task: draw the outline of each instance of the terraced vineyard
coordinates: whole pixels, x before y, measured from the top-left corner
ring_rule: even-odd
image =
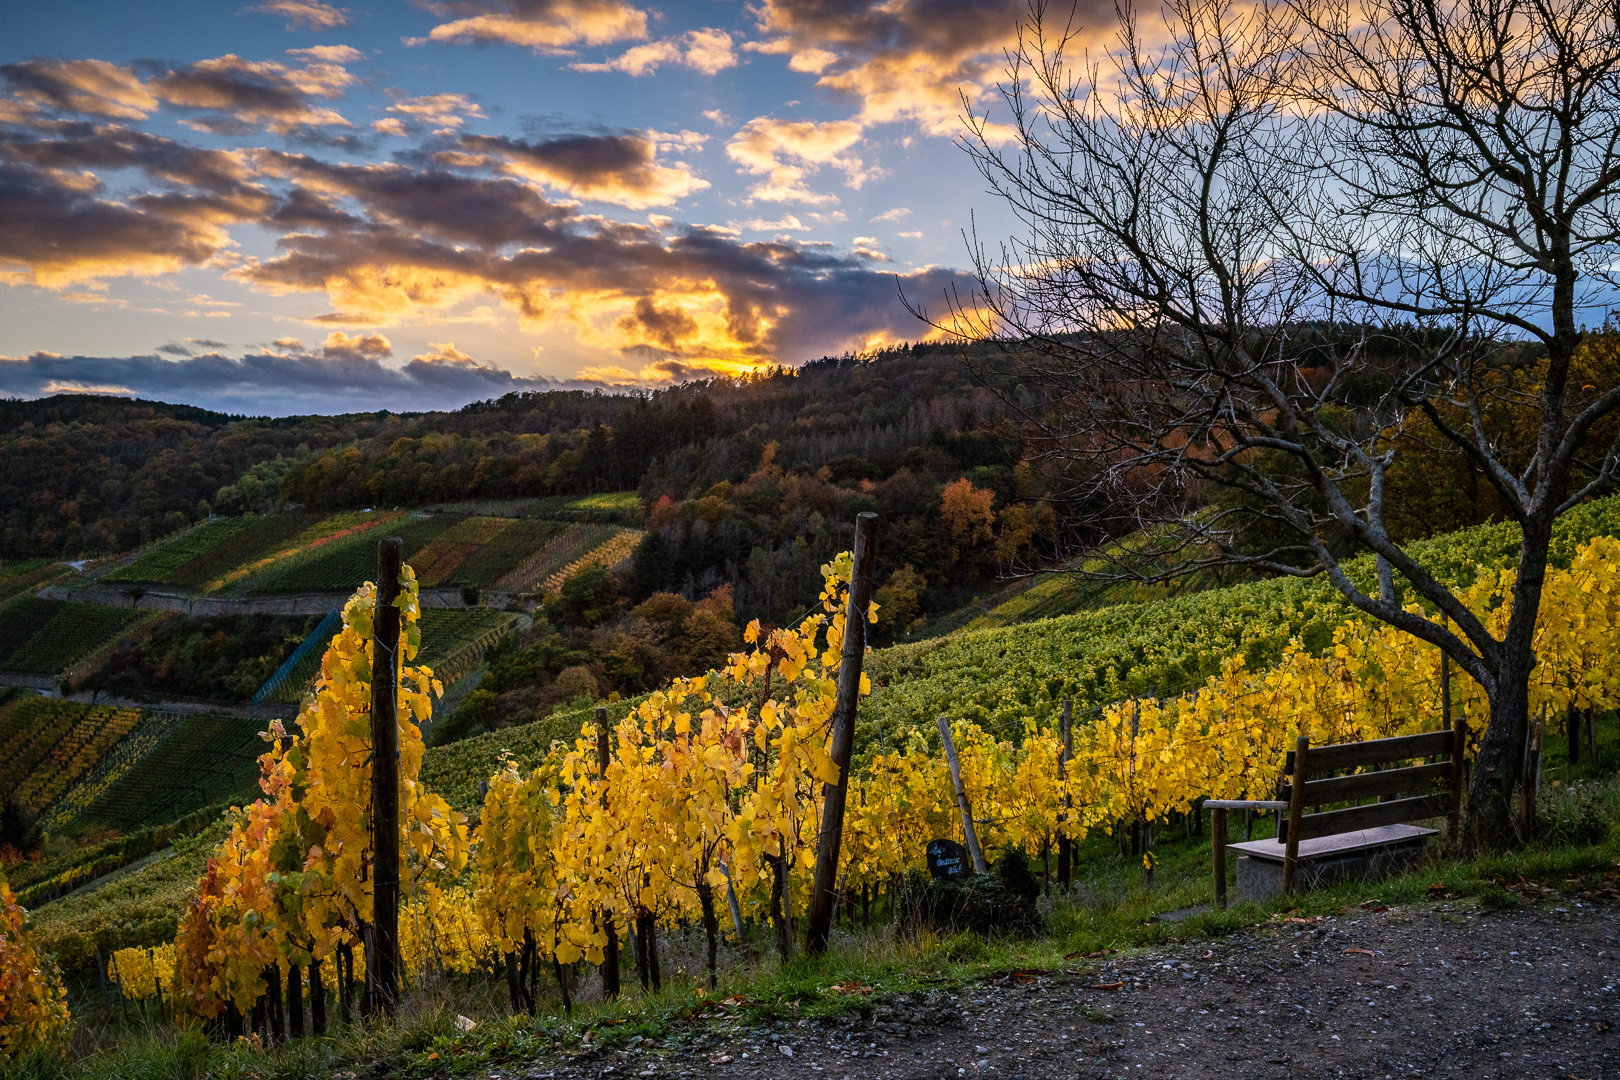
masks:
[[[448,583],[490,587],[538,550],[571,527],[557,522],[513,519],[491,539],[466,558],[448,579]]]
[[[620,530],[586,553],[545,578],[543,585],[546,592],[558,592],[569,578],[588,569],[599,567],[609,568],[632,555],[643,534],[635,530]]]
[[[258,774],[257,758],[266,748],[259,736],[265,722],[251,718],[198,713],[181,719],[160,743],[90,801],[77,816],[74,829],[95,825],[123,829],[169,821],[193,811],[250,793]]]
[[[433,668],[436,676],[447,686],[480,663],[485,653],[497,642],[517,626],[518,616],[493,609],[480,607],[463,609],[432,608],[423,611],[421,621],[422,648],[416,662]]]
[[[413,564],[418,553],[455,525],[457,519],[444,516],[420,517],[412,515],[391,520],[390,527],[383,531],[372,528],[325,545],[319,553],[310,558],[288,557],[283,567],[257,579],[246,591],[253,595],[293,594],[316,592],[350,592],[361,583],[375,577],[377,561],[376,541],[386,535],[398,535],[404,543],[406,561]]]
[[[142,717],[139,709],[83,705],[32,695],[19,697],[0,709],[0,791],[15,793],[32,813],[44,811],[136,727]]]
[[[347,587],[340,584],[326,586],[327,579],[336,580],[339,572],[328,566],[318,576],[306,572],[307,568],[342,548],[363,545],[362,537],[376,539],[390,534],[385,529],[406,517],[404,513],[355,511],[337,514],[319,521],[273,552],[233,569],[207,587],[214,591],[223,590],[235,594],[340,591]]]
[[[148,613],[137,609],[45,600],[26,594],[0,606],[0,671],[54,676],[108,642],[115,636]]]
[[[36,592],[48,585],[53,579],[68,573],[70,568],[59,562],[48,559],[35,559],[16,563],[0,568],[0,603],[16,597]]]
[[[606,543],[627,532],[639,539],[640,533],[606,525],[572,525],[494,582],[494,587],[503,591],[530,592],[541,588],[543,584]]]
[[[260,520],[253,517],[213,519],[149,550],[127,566],[115,569],[104,575],[102,580],[116,583],[171,584],[173,576],[191,563],[244,534],[251,532]]]
[[[510,519],[482,517],[473,517],[462,521],[454,527],[446,531],[409,561],[415,568],[418,580],[424,587],[434,587],[448,582],[464,562],[487,544],[495,540],[511,523]]]

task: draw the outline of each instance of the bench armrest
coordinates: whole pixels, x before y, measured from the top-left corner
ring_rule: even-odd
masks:
[[[1206,800],[1201,804],[1204,809],[1273,809],[1284,810],[1288,809],[1290,804],[1286,801],[1266,800]]]

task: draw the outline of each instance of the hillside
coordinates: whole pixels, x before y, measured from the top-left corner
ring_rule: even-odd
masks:
[[[1026,721],[1050,723],[1063,696],[1073,696],[1083,723],[1087,707],[1155,687],[1162,692],[1178,690],[1212,672],[1224,657],[1241,652],[1254,667],[1269,664],[1293,635],[1317,649],[1349,612],[1321,582],[1286,579],[1253,583],[1162,600],[1130,603],[1008,627],[964,632],[934,641],[876,650],[868,661],[875,691],[861,708],[859,752],[927,743],[934,715],[943,713],[1016,738]],[[46,905],[35,914],[41,932],[71,960],[126,943],[157,943],[173,933],[178,871],[192,863],[166,859],[135,871],[107,890],[104,904],[81,898]],[[426,751],[421,779],[465,811],[477,806],[477,788],[507,753],[528,764],[538,762],[554,740],[571,740],[592,717],[590,704],[558,707],[543,720],[472,737]],[[159,815],[151,801],[168,771],[201,767],[197,761],[165,766],[162,754],[184,755],[192,737],[177,730],[143,766],[128,769],[80,813],[94,839],[110,828]],[[1416,549],[1427,565],[1447,581],[1467,582],[1477,566],[1508,566],[1517,548],[1514,528],[1500,525],[1471,528],[1427,542]],[[1578,508],[1562,522],[1555,548],[1559,562],[1566,564],[1578,544],[1595,534],[1620,534],[1620,496]],[[57,877],[69,877],[100,849],[57,841],[46,865]],[[200,785],[195,795],[173,802],[179,814],[230,788],[223,788]],[[608,706],[611,718],[621,718],[636,702],[629,696]],[[556,647],[542,642],[504,655],[509,658]],[[424,626],[425,649],[436,649],[429,623]],[[233,765],[210,766],[222,780]]]

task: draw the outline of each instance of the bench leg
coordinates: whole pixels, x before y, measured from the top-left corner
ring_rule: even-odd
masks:
[[[1223,808],[1216,808],[1211,811],[1211,832],[1213,855],[1214,900],[1216,908],[1224,909],[1226,905],[1226,820],[1227,810]]]

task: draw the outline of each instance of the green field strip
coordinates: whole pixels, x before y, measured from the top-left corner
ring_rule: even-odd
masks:
[[[254,527],[256,518],[218,518],[206,522],[153,548],[128,565],[108,572],[100,580],[110,583],[168,584],[172,575],[215,547],[225,544]]]
[[[462,562],[449,580],[449,584],[461,584],[489,588],[570,527],[561,523],[534,519],[512,520],[499,534]]]
[[[0,670],[29,674],[56,675],[106,643],[133,623],[149,614],[139,609],[41,600],[30,595],[0,607],[0,655]]]
[[[76,823],[126,829],[170,821],[199,809],[240,796],[251,796],[259,771],[257,760],[266,747],[259,736],[266,722],[258,719],[199,713],[185,718],[155,747],[81,811]]]
[[[249,589],[250,595],[267,595],[318,592],[351,592],[363,582],[375,579],[377,563],[376,544],[383,536],[399,536],[404,543],[405,561],[410,562],[413,556],[454,525],[457,519],[441,515],[432,517],[408,516],[393,522],[385,530],[372,529],[331,545],[321,553],[307,560],[300,560],[260,579]]]
[[[286,583],[297,583],[299,572],[305,567],[341,550],[364,544],[368,537],[372,543],[406,524],[412,518],[399,512],[375,512],[351,511],[332,515],[320,520],[274,551],[233,569],[216,582],[216,589],[228,595],[249,595],[313,590],[285,587]]]

